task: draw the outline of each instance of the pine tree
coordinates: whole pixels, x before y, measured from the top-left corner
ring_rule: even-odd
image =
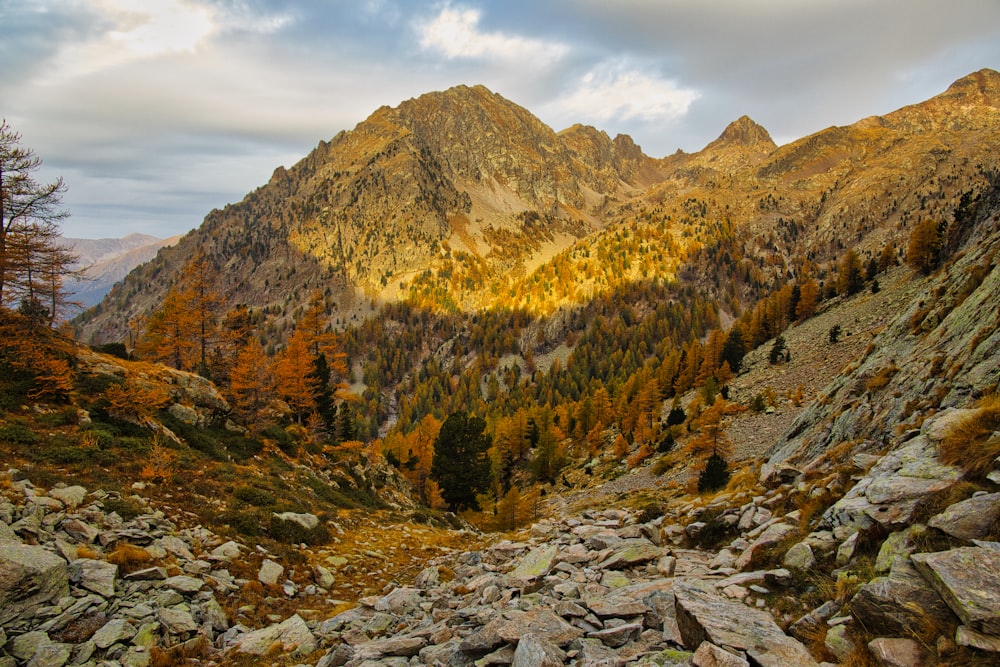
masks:
[[[742,361],[746,353],[746,344],[744,338],[743,332],[738,323],[734,323],[730,329],[722,349],[721,356],[722,361],[728,362],[730,368],[733,373],[738,373],[741,367]]]
[[[463,509],[480,509],[476,495],[488,489],[491,479],[491,468],[488,453],[492,443],[484,432],[486,424],[483,419],[459,411],[450,415],[442,425],[434,446],[431,475],[440,487],[441,494],[450,511],[459,511]]]
[[[706,493],[718,490],[724,488],[728,483],[730,476],[728,469],[728,465],[725,459],[717,453],[713,453],[708,459],[704,468],[699,475],[698,482],[698,489],[699,493]]]

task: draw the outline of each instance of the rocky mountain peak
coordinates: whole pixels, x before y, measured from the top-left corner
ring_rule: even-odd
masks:
[[[735,146],[751,149],[764,153],[769,153],[777,147],[767,130],[747,116],[743,115],[728,125],[719,137],[705,149],[717,149]]]
[[[961,78],[955,81],[942,96],[973,103],[986,104],[990,106],[1000,106],[1000,72],[988,68],[984,68]]]

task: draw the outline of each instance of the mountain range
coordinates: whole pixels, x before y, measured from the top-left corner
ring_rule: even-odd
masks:
[[[280,324],[318,288],[330,295],[331,322],[342,325],[380,304],[406,299],[456,313],[502,305],[544,314],[564,305],[580,304],[631,280],[673,278],[689,254],[731,235],[757,268],[759,285],[807,271],[820,274],[850,245],[870,257],[887,243],[899,248],[913,223],[952,210],[964,192],[985,182],[983,173],[996,168],[995,134],[1000,112],[1000,73],[986,69],[966,76],[930,100],[841,127],[831,127],[778,148],[764,128],[743,116],[701,151],[651,159],[628,136],[611,137],[595,128],[577,125],[557,133],[521,107],[480,86],[460,86],[379,109],[356,127],[325,141],[292,168],[277,167],[269,182],[234,204],[208,214],[202,225],[125,278],[98,308],[76,320],[82,341],[123,340],[127,321],[154,308],[187,260],[200,251],[219,269],[219,287],[230,303],[265,309]],[[609,261],[617,252],[628,253],[627,261]]]
[[[66,285],[71,300],[78,303],[82,308],[89,308],[99,303],[115,284],[126,276],[136,267],[152,259],[160,249],[176,243],[180,236],[163,239],[143,234],[130,234],[124,237],[97,239],[62,238],[63,243],[77,258],[73,268],[82,271],[82,275],[72,278]]]

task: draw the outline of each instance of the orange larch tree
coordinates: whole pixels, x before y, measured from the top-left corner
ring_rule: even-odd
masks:
[[[314,357],[309,350],[307,336],[304,330],[297,329],[290,338],[284,350],[279,354],[274,367],[274,374],[278,396],[287,402],[299,423],[315,408],[315,395],[318,384],[312,374],[314,363]]]

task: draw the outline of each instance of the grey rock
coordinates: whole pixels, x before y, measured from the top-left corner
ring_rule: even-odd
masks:
[[[279,624],[251,632],[239,637],[233,648],[238,652],[261,656],[267,654],[272,650],[272,646],[280,642],[283,653],[291,653],[295,655],[307,655],[315,651],[318,646],[317,640],[301,617],[296,614]]]
[[[567,655],[557,646],[543,637],[530,632],[523,635],[517,645],[512,658],[511,667],[562,667]]]
[[[708,642],[702,642],[692,657],[692,664],[696,667],[749,667],[749,662],[744,659]]]
[[[284,572],[284,568],[276,562],[266,558],[262,563],[258,573],[258,580],[265,585],[276,585]]]
[[[717,594],[707,583],[696,580],[675,580],[674,591],[676,602],[678,628],[685,647],[695,648],[705,641],[743,651],[754,661],[762,667],[816,667],[816,663],[802,644],[783,633],[769,614],[726,599]]]
[[[173,590],[185,595],[192,595],[200,590],[204,587],[204,580],[193,577],[182,575],[177,575],[164,580],[162,584],[165,587]]]
[[[942,627],[955,621],[954,615],[941,597],[913,566],[908,564],[898,564],[888,576],[874,579],[861,587],[850,602],[850,611],[860,624],[875,635],[892,636],[910,636],[922,632],[924,624],[929,620]]]
[[[606,645],[613,648],[619,648],[631,641],[637,639],[643,629],[642,623],[627,623],[588,633],[588,637],[600,640]]]
[[[239,558],[241,552],[244,547],[238,543],[233,541],[228,541],[210,551],[210,556],[214,559],[224,561],[230,561]]]
[[[962,625],[957,628],[955,639],[957,645],[971,647],[983,651],[995,653],[1000,653],[1000,637],[993,635],[985,635]]]
[[[907,638],[877,638],[868,643],[868,649],[880,667],[921,667],[928,664],[928,653],[917,641]]]
[[[740,555],[735,564],[736,568],[742,570],[751,566],[755,557],[761,552],[773,546],[798,533],[799,529],[795,526],[783,523],[773,523],[751,542],[750,546]]]
[[[459,646],[463,652],[482,653],[491,651],[506,643],[515,644],[526,632],[533,632],[558,646],[562,647],[583,634],[581,630],[569,624],[549,609],[534,609],[527,611],[513,611],[503,612],[484,626],[464,639]]]
[[[78,542],[86,544],[94,543],[101,532],[96,527],[84,521],[74,518],[66,518],[60,524],[60,529]]]
[[[9,544],[21,544],[21,540],[9,525],[0,517],[0,545]]]
[[[426,639],[409,636],[393,637],[366,642],[354,646],[353,660],[368,660],[391,656],[409,657],[417,655],[427,644]]]
[[[157,618],[166,633],[172,635],[181,635],[199,630],[199,626],[195,621],[189,607],[185,604],[179,604],[160,608],[157,613]]]
[[[1000,635],[1000,551],[981,547],[965,547],[943,552],[911,555],[911,559],[919,570],[963,622],[972,629],[990,635]]]
[[[118,570],[117,565],[103,561],[83,558],[73,561],[69,566],[69,573],[70,579],[74,584],[107,598],[115,597],[115,582]]]
[[[828,652],[832,655],[840,662],[844,662],[856,649],[855,645],[848,635],[848,627],[845,625],[836,625],[827,630],[824,640],[824,645]]]
[[[213,629],[218,632],[222,632],[228,629],[229,626],[227,617],[225,612],[213,596],[200,607],[199,621],[204,624],[208,624]]]
[[[40,647],[28,661],[26,667],[62,667],[68,663],[72,653],[73,647],[71,644],[59,643],[52,643]]]
[[[602,598],[585,600],[585,605],[596,615],[601,618],[624,618],[643,615],[651,611],[650,606],[640,599],[635,599],[627,594],[623,594]]]
[[[165,581],[168,577],[167,570],[159,566],[146,568],[127,574],[123,577],[126,581]]]
[[[313,579],[318,586],[327,589],[332,588],[335,583],[335,579],[334,576],[330,570],[320,565],[315,565],[313,568]]]
[[[5,647],[6,652],[21,661],[27,661],[43,646],[53,643],[45,632],[37,631],[28,632],[13,638],[8,641]]]
[[[600,563],[599,567],[606,569],[624,569],[634,567],[638,565],[659,559],[664,553],[663,549],[642,538],[626,540],[622,543],[613,547],[612,553]]]
[[[811,547],[803,541],[795,544],[786,552],[782,563],[784,567],[797,572],[807,572],[813,569],[817,563]]]
[[[0,626],[16,618],[26,611],[45,604],[68,594],[69,584],[66,562],[62,559],[41,547],[10,542],[0,544]]]
[[[423,601],[423,591],[417,588],[403,587],[395,589],[375,602],[374,607],[376,611],[393,613],[399,615],[411,612],[419,608],[420,603]]]
[[[922,524],[913,524],[902,530],[891,533],[884,541],[876,558],[875,567],[876,572],[882,574],[888,573],[897,562],[908,562],[910,554],[916,550],[915,539],[926,532],[927,527]]]
[[[195,560],[195,556],[190,550],[189,545],[181,539],[172,535],[166,535],[155,542],[167,552],[186,560]]]
[[[824,513],[821,525],[853,527],[858,530],[867,530],[877,525],[890,530],[901,528],[913,522],[920,509],[933,495],[950,489],[961,477],[961,471],[954,467],[943,465],[937,457],[936,446],[927,436],[921,435],[881,458],[861,481]]]
[[[520,560],[519,564],[509,575],[510,580],[517,585],[534,582],[548,575],[554,566],[559,547],[558,543],[551,543],[535,548]]]
[[[317,662],[316,667],[342,667],[353,658],[353,647],[342,644],[334,647]],[[430,662],[425,660],[425,663],[431,664]]]
[[[319,519],[316,515],[309,513],[304,513],[285,512],[281,513],[274,513],[275,517],[283,521],[293,523],[306,530],[313,530],[319,526]]]
[[[49,491],[49,496],[58,500],[66,507],[71,510],[76,508],[84,502],[88,491],[82,486],[75,485],[61,488],[54,488]]]
[[[583,638],[577,641],[574,646],[578,645],[577,655],[574,659],[572,664],[582,667],[621,667],[626,664],[627,660],[619,655],[616,651],[607,647],[604,643],[597,639]]]
[[[135,627],[123,619],[111,619],[90,638],[99,649],[106,649],[116,643],[129,641],[134,637],[137,631]]]
[[[994,527],[1000,519],[1000,493],[994,493],[975,496],[968,499],[951,505],[943,512],[931,518],[928,525],[960,539],[969,541],[988,538]]]

